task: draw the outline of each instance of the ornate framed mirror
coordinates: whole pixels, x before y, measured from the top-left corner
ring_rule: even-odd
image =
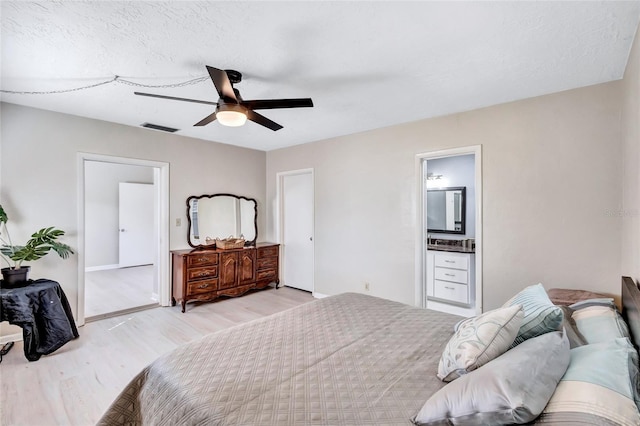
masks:
[[[213,239],[224,239],[230,237],[238,238],[243,237],[245,241],[245,246],[255,245],[258,233],[257,224],[257,203],[256,199],[231,194],[222,193],[207,195],[191,196],[187,198],[188,244],[193,248],[214,247]]]

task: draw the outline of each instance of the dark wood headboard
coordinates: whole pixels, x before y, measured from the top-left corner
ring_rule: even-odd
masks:
[[[622,277],[622,314],[629,327],[634,346],[638,349],[640,341],[640,290],[634,280],[629,277]]]

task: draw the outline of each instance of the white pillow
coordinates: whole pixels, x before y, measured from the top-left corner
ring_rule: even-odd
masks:
[[[446,345],[439,363],[437,377],[447,382],[455,379],[479,367],[507,351],[514,341],[522,323],[524,312],[520,304],[508,307],[496,309],[466,320],[461,323],[453,336]]]
[[[446,385],[427,400],[420,411],[413,419],[414,424],[426,426],[463,425],[469,426],[476,425],[480,426],[528,423],[535,419],[543,410],[552,396],[570,361],[570,352],[568,338],[561,332],[551,332],[528,340],[503,354],[474,371]],[[553,421],[545,424],[566,424],[561,421],[563,413],[554,414]],[[580,417],[576,416],[575,424],[586,424],[579,422]],[[596,422],[590,424],[606,424],[597,422],[600,418],[596,418]]]

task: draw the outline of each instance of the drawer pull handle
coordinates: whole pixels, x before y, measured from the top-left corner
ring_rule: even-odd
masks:
[[[201,272],[196,275],[200,277],[209,275],[209,272],[208,272],[204,271],[206,272]]]
[[[455,261],[451,260],[445,260],[446,263],[457,263]]]
[[[454,290],[454,288],[452,287],[445,286],[444,288],[448,290]]]
[[[210,286],[208,285],[210,284],[202,284],[197,287],[200,289],[204,289]]]
[[[204,257],[206,258],[198,258],[197,261],[200,262],[204,262],[208,261],[208,258]]]
[[[446,273],[443,275],[450,277],[455,277],[455,275],[454,274],[450,274]]]

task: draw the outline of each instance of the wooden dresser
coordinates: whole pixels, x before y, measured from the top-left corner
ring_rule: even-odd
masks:
[[[261,289],[266,287],[274,281],[277,289],[279,282],[279,245],[271,243],[257,243],[256,246],[225,250],[217,249],[189,249],[172,251],[172,303],[174,307],[177,301],[181,302],[182,312],[185,312],[186,303],[190,300],[208,301],[213,300],[221,296],[239,296],[252,289]]]

